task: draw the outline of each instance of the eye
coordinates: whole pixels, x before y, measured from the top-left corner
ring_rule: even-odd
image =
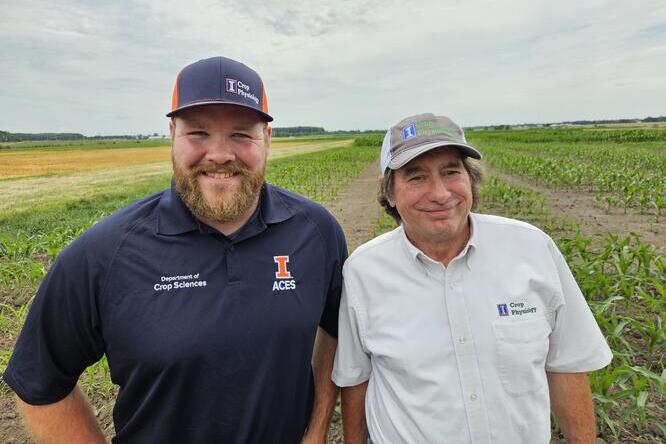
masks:
[[[408,181],[411,182],[416,183],[421,182],[425,180],[425,176],[421,175],[417,175],[409,178]]]
[[[204,131],[199,130],[196,130],[187,132],[188,137],[189,136],[198,137],[204,137],[208,136],[208,133]]]
[[[252,138],[251,135],[250,135],[246,133],[235,133],[231,136],[238,139],[250,139]]]

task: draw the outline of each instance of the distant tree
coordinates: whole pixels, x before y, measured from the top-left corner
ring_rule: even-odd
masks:
[[[301,136],[322,135],[327,134],[327,132],[324,128],[320,127],[300,126],[295,127],[279,127],[273,128],[272,136],[279,137]]]

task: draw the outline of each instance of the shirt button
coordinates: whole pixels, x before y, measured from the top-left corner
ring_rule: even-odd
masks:
[[[464,344],[466,342],[466,338],[464,337],[460,337],[458,340],[458,341],[460,344]]]
[[[476,393],[472,393],[470,396],[470,398],[473,402],[474,401],[477,399],[477,395]]]
[[[453,290],[455,286],[453,282],[451,282],[448,284],[448,288],[451,290]]]

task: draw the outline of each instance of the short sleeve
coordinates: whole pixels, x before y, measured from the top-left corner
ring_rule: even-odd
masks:
[[[340,309],[338,335],[338,344],[335,357],[332,378],[333,382],[340,387],[345,387],[357,385],[368,380],[371,372],[371,360],[362,343],[362,327],[359,322],[359,308],[354,302],[353,277],[344,278]]]
[[[548,247],[556,268],[562,293],[562,300],[555,312],[555,326],[550,337],[550,346],[545,369],[550,372],[564,372],[568,373],[593,371],[604,367],[609,364],[612,358],[612,353],[589,307],[564,258],[552,240],[549,239]]]
[[[347,249],[345,237],[340,225],[331,217],[333,223],[332,236],[328,242],[332,245],[328,248],[329,254],[328,262],[329,260],[330,278],[326,298],[325,306],[319,324],[325,331],[336,339],[338,335],[338,318],[342,286],[342,268],[347,257]]]
[[[83,242],[79,239],[61,253],[40,285],[14,349],[3,377],[6,382],[24,402],[35,405],[54,403],[65,397],[71,392],[85,368],[99,360],[104,352],[104,345],[101,337],[96,294],[98,287],[90,262],[81,250]]]

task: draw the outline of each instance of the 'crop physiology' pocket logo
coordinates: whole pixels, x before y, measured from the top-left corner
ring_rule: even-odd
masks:
[[[273,291],[277,291],[295,289],[296,285],[295,281],[292,277],[291,273],[288,268],[289,259],[289,255],[284,255],[280,256],[274,256],[273,259],[277,266],[277,270],[275,273],[275,280],[273,286]]]

